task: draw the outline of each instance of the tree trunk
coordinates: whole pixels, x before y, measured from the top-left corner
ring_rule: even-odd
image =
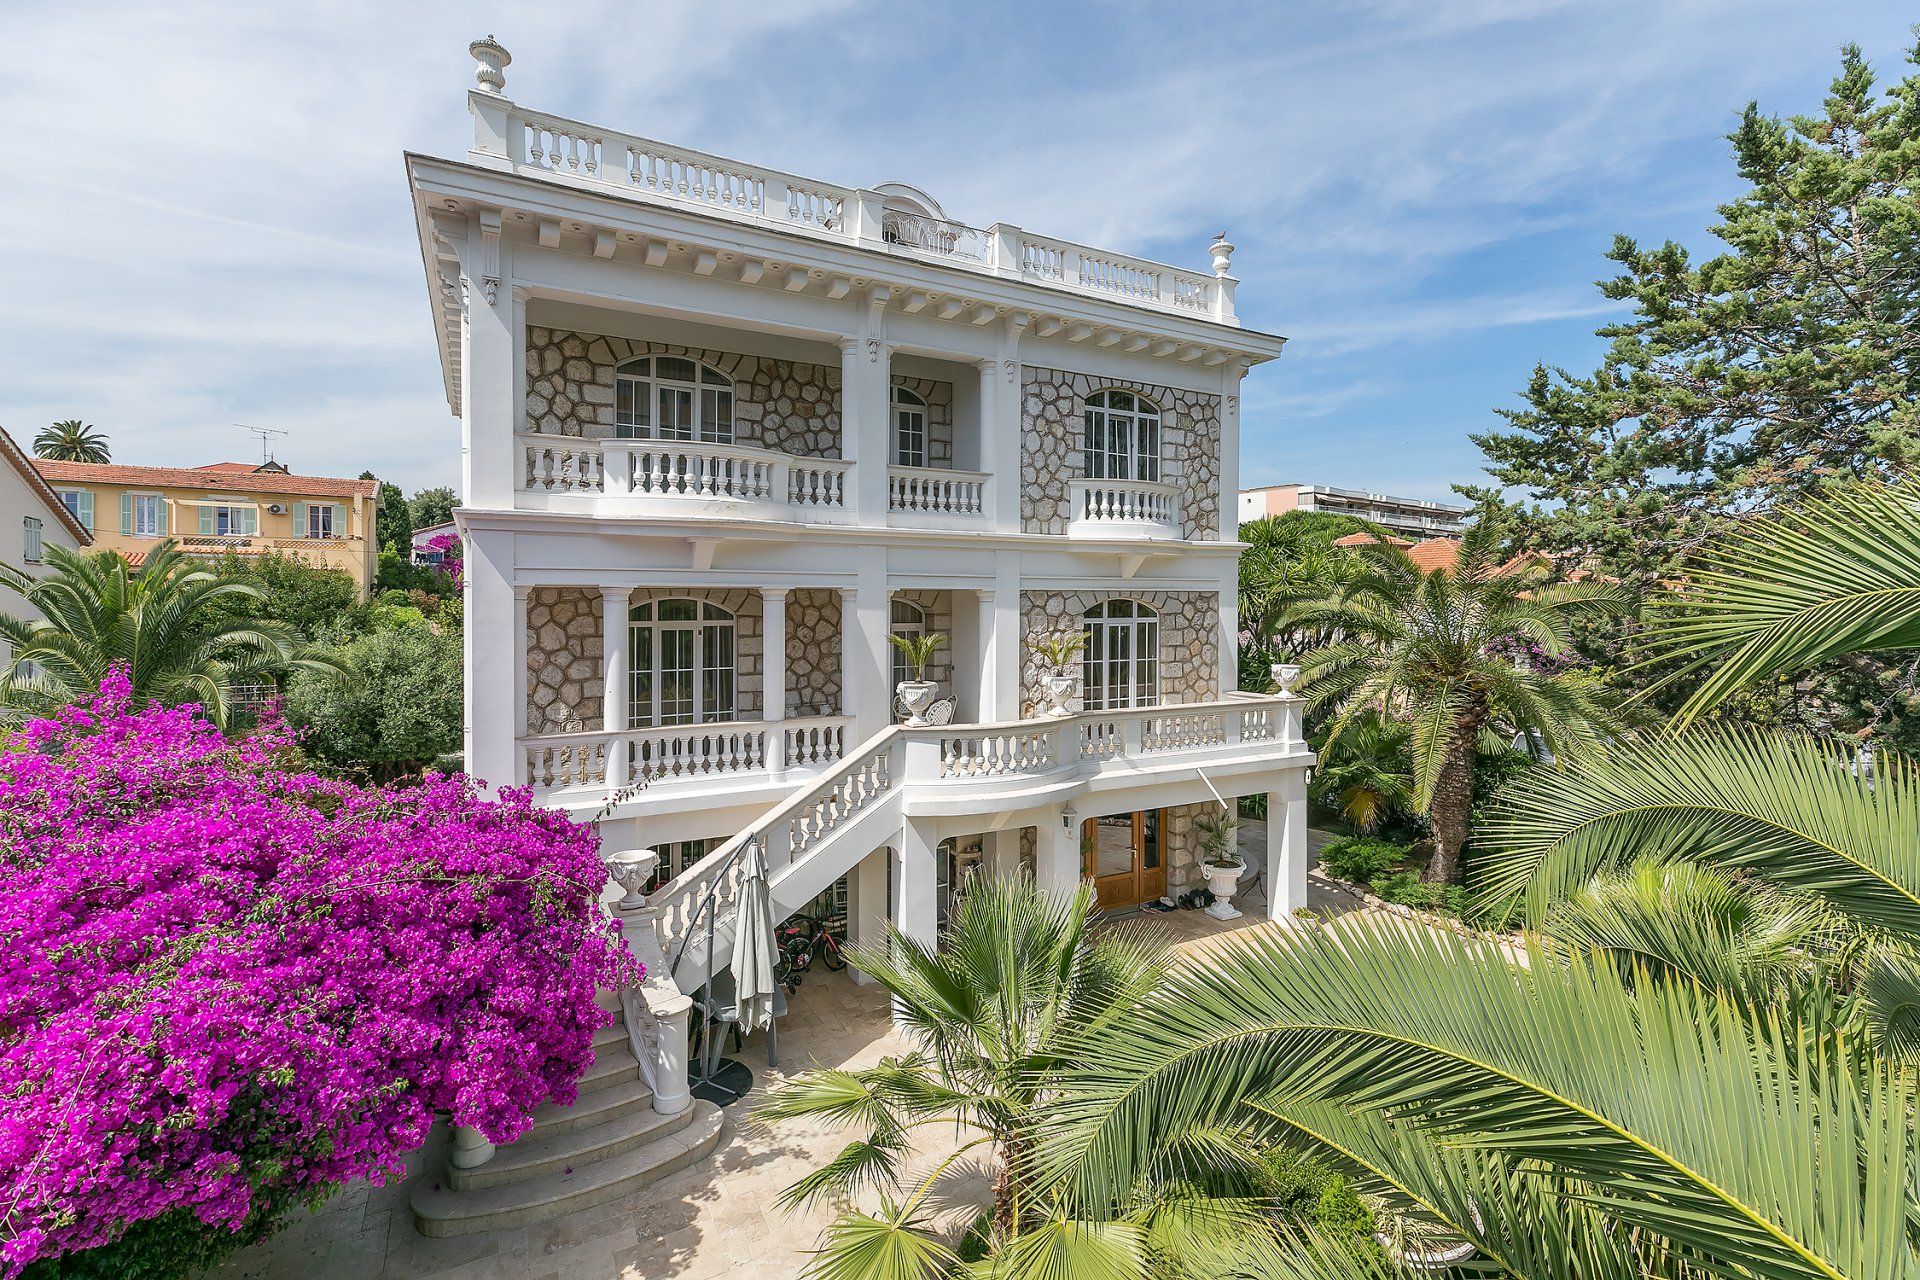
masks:
[[[1464,720],[1457,723],[1446,744],[1430,807],[1430,816],[1434,832],[1435,852],[1427,870],[1426,880],[1438,883],[1458,883],[1463,879],[1465,847],[1468,839],[1473,797],[1473,767],[1478,725]]]

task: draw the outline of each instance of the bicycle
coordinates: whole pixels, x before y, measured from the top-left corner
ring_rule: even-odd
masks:
[[[796,975],[806,973],[817,954],[828,971],[837,972],[847,969],[847,961],[842,948],[845,930],[844,922],[834,922],[803,916],[796,917],[790,925],[782,929],[779,945],[782,958],[789,973]]]

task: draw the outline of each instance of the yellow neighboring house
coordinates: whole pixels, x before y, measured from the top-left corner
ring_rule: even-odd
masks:
[[[83,463],[35,459],[33,465],[90,535],[96,547],[115,550],[137,565],[161,538],[174,536],[188,552],[212,557],[229,552],[244,556],[279,554],[348,573],[365,599],[376,574],[376,481],[293,475],[280,464],[217,463],[192,469]]]

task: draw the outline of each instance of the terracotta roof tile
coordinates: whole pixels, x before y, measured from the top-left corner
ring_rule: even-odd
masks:
[[[1383,542],[1387,544],[1406,548],[1414,545],[1409,540],[1390,535],[1383,538],[1367,531],[1360,531],[1335,539],[1332,546],[1349,547],[1372,545]]]
[[[225,469],[229,464],[216,464],[216,468],[182,468],[60,462],[36,459],[33,464],[48,481],[129,485],[147,485],[236,492],[344,497],[373,495],[377,481],[284,474],[279,472],[260,473],[249,467],[244,473]]]
[[[1431,573],[1437,570],[1451,570],[1458,562],[1462,545],[1459,540],[1447,538],[1434,538],[1417,543],[1408,549],[1407,554],[1422,572]]]
[[[37,494],[75,538],[78,546],[84,547],[91,544],[92,537],[61,500],[38,469],[41,461],[28,456],[4,429],[0,429],[0,454],[6,461]]]

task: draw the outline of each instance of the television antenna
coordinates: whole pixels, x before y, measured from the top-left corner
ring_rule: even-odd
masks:
[[[287,430],[262,427],[245,424],[232,424],[255,436],[260,442],[263,466],[273,461],[270,442],[272,437],[284,437],[290,434]]]

